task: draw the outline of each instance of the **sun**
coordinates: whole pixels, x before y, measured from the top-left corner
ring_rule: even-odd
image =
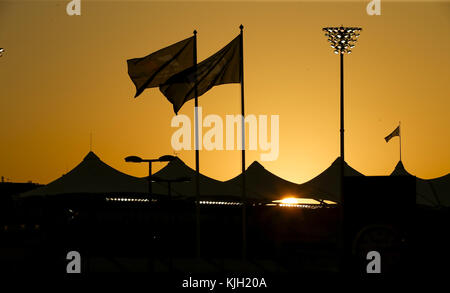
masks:
[[[280,203],[285,204],[296,204],[300,202],[301,201],[297,198],[291,197],[287,197],[289,198],[285,198],[280,201]]]
[[[304,198],[290,197],[286,197],[284,198],[279,200],[275,200],[272,202],[280,204],[297,205],[317,205],[321,203],[321,201],[319,200],[314,199],[310,198]],[[328,200],[323,200],[324,203],[329,204],[336,204],[335,202]]]
[[[273,202],[284,204],[318,204],[318,201],[314,200],[315,199],[305,198],[287,197],[280,200],[276,200]]]

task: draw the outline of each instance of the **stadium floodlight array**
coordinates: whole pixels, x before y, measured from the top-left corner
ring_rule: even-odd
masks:
[[[203,205],[234,205],[241,205],[243,204],[239,202],[223,201],[200,201],[199,203]]]
[[[350,54],[356,43],[362,29],[357,27],[344,27],[326,27],[322,29],[325,33],[325,36],[328,37],[328,42],[331,42],[330,46],[334,49],[334,54],[346,54],[344,53]]]
[[[149,202],[149,200],[144,198],[120,198],[108,197],[107,196],[106,201],[121,202]]]

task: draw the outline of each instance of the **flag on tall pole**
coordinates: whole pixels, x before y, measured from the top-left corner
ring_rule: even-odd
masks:
[[[245,112],[244,89],[244,82],[243,59],[243,26],[241,23],[240,27],[240,49],[239,47],[240,52],[239,56],[240,66],[239,78],[241,86],[241,110],[242,120],[241,124],[242,132],[242,165],[242,257],[245,261],[246,257],[247,245],[246,234],[247,236],[246,227],[247,229],[246,220],[246,178],[245,169],[246,165],[245,160]]]
[[[145,57],[127,60],[128,68],[128,73],[136,88],[136,92],[135,97],[137,97],[147,88],[158,87],[163,84],[172,76],[188,68],[192,68],[194,81],[197,80],[197,31],[194,29],[193,36],[155,52]],[[195,142],[196,180],[196,248],[196,253],[199,258],[200,254],[200,238],[200,220],[199,201],[200,195],[199,172],[199,165],[198,112],[198,100],[196,81],[195,83],[193,94],[195,101]]]
[[[399,126],[387,136],[385,138],[386,142],[389,142],[392,138],[396,136],[400,136],[400,128]]]
[[[196,173],[196,180],[195,178],[196,186],[196,254],[199,259],[201,256],[201,234],[200,211],[200,184],[199,180],[200,176],[199,155],[199,132],[198,105],[197,80],[197,32],[198,31],[194,30],[194,49],[193,53],[194,69],[194,80],[195,84],[194,89],[194,95],[195,103],[194,107],[195,115],[195,151]]]
[[[398,136],[399,138],[399,146],[400,160],[401,162],[401,134],[400,127],[400,123],[399,121],[399,126],[387,136],[385,137],[385,141],[388,142],[394,137]]]
[[[135,98],[139,96],[146,88],[150,88],[157,87],[167,81],[167,79],[175,74],[195,65],[192,57],[194,53],[194,36],[163,48],[145,57],[131,59],[127,60],[128,69],[128,73],[136,88]]]
[[[173,105],[174,111],[177,114],[185,102],[195,98],[195,104],[197,107],[198,98],[216,85],[235,83],[241,83],[241,101],[242,157],[242,240],[242,255],[245,260],[246,256],[246,198],[245,161],[245,117],[243,59],[243,26],[240,24],[240,34],[222,49],[203,61],[185,70],[170,77],[165,83],[160,85],[160,90]],[[196,135],[196,145],[198,139]]]
[[[234,83],[240,83],[240,55],[241,37],[238,36],[218,52],[201,62],[169,78],[164,84],[160,85],[160,90],[173,105],[174,112],[177,113],[185,102],[195,98],[195,90],[197,90],[197,97],[201,96],[214,86],[223,84]]]

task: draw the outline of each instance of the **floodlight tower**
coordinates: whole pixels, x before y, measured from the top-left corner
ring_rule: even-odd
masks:
[[[343,71],[343,60],[344,54],[350,54],[356,43],[362,29],[355,27],[344,27],[328,27],[321,29],[325,32],[325,36],[328,37],[328,42],[330,42],[335,54],[340,54],[340,150],[341,166],[341,170],[343,173],[344,154],[344,94]]]
[[[344,145],[344,89],[343,62],[344,54],[350,54],[356,43],[362,29],[357,27],[342,27],[326,27],[322,29],[324,31],[330,45],[334,49],[334,53],[340,55],[340,177],[340,189],[341,216],[340,227],[341,225],[340,241],[337,241],[341,251],[340,262],[341,269],[345,271],[344,225],[345,215],[344,208],[344,172],[345,168]]]

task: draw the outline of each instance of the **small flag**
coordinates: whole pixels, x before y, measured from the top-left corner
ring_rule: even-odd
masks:
[[[400,136],[400,126],[398,126],[392,133],[385,137],[386,142],[389,142],[390,139],[396,136]]]
[[[128,68],[128,73],[136,88],[136,93],[135,97],[139,96],[146,88],[157,87],[167,81],[169,77],[194,65],[194,37],[190,37],[153,53],[145,57],[131,59],[127,60]]]
[[[187,69],[169,78],[165,84],[160,85],[160,90],[173,105],[174,111],[176,114],[184,103],[195,98],[195,81],[197,78],[197,95],[200,96],[216,85],[240,82],[240,36],[238,36],[218,52],[203,61],[196,66]]]

